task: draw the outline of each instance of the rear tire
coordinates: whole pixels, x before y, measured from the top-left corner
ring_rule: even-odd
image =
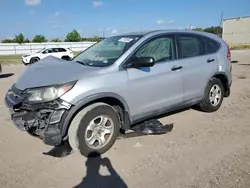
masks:
[[[71,58],[68,56],[62,56],[61,59],[63,59],[67,61],[69,61]]]
[[[202,111],[207,112],[213,112],[217,111],[220,107],[223,101],[224,95],[224,88],[222,83],[221,80],[217,79],[218,78],[213,77],[209,82],[206,88],[204,99],[202,101],[199,105],[199,107]]]
[[[118,114],[116,110],[111,106],[107,104],[103,103],[95,103],[89,106],[88,106],[82,110],[75,116],[70,125],[68,132],[68,137],[69,143],[73,150],[80,151],[81,154],[86,157],[96,157],[108,151],[112,147],[116,140],[119,134],[120,126],[120,119]],[[100,123],[106,118],[108,119],[106,124]],[[105,141],[105,144],[100,144],[103,137]],[[105,132],[106,128],[110,131],[110,134]],[[100,116],[100,122],[96,121]],[[109,126],[106,125],[109,121]],[[96,146],[99,145],[101,146]]]

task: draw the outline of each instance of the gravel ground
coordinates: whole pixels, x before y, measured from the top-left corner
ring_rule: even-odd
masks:
[[[10,86],[25,69],[23,65],[3,66],[3,73],[0,77],[0,122],[1,126],[0,137],[0,187],[7,188],[13,187],[28,188],[61,187],[59,188],[79,187],[90,188],[99,183],[103,186],[107,184],[113,188],[127,187],[136,188],[212,188],[250,188],[250,126],[249,122],[250,106],[250,51],[232,51],[233,59],[239,61],[233,65],[233,84],[230,98],[225,99],[221,108],[216,113],[208,114],[190,109],[159,119],[163,123],[174,123],[173,131],[165,135],[136,137],[118,140],[109,152],[99,158],[92,160],[87,160],[78,153],[74,153],[64,158],[58,158],[42,154],[52,149],[45,145],[39,140],[17,130],[11,122],[4,104],[4,95]]]

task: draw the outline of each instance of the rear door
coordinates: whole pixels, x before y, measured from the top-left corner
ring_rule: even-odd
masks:
[[[58,48],[53,48],[52,51],[53,53],[52,54],[54,57],[61,58],[62,56]]]
[[[60,48],[58,49],[60,53],[58,54],[60,54],[60,58],[63,56],[70,56],[70,54],[67,50],[63,48]]]
[[[157,63],[152,67],[130,68],[127,69],[127,73],[129,82],[129,93],[127,97],[127,100],[131,109],[131,113],[133,120],[137,120],[146,116],[155,115],[162,112],[166,109],[182,103],[183,99],[182,76],[181,68],[177,68],[178,61],[176,61],[176,49],[174,35],[165,35],[161,36],[158,36],[151,39],[141,46],[132,56],[132,58],[143,57],[153,57]]]
[[[178,50],[178,54],[179,62],[183,68],[183,76],[184,102],[193,103],[203,98],[205,89],[208,82],[213,75],[218,69],[218,61],[216,52],[216,48],[212,49],[208,48],[209,43],[210,39],[201,35],[195,34],[191,34],[180,34],[176,35]]]

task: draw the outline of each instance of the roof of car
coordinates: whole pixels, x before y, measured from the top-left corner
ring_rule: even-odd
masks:
[[[168,33],[184,33],[197,34],[201,34],[201,35],[210,37],[216,39],[221,39],[216,35],[214,34],[201,31],[189,30],[177,29],[173,30],[169,30],[165,29],[166,30],[158,30],[142,31],[136,32],[124,33],[116,35],[114,36],[122,36],[120,37],[125,36],[133,35],[144,36],[150,34],[154,35]]]
[[[181,33],[179,32],[192,33],[203,33],[205,32],[190,30],[182,30],[180,29],[170,30],[164,29],[166,30],[156,30],[142,31],[132,32],[124,33],[116,35],[117,36],[135,35],[143,36],[149,34],[154,34],[167,33],[174,32],[172,33],[176,32]]]

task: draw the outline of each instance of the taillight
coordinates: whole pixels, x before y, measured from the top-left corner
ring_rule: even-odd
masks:
[[[227,55],[227,59],[231,61],[231,52],[229,47],[228,45]]]

